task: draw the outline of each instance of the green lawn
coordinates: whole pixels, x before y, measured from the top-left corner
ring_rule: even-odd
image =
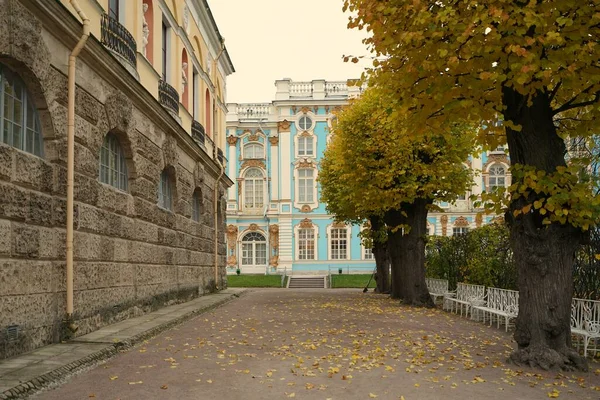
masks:
[[[332,273],[331,280],[332,280],[331,285],[332,288],[364,288],[372,274],[349,274],[333,275]],[[375,281],[373,278],[369,284],[369,288],[375,288]]]
[[[281,287],[281,276],[279,275],[227,275],[228,283],[228,287],[277,287],[277,288]]]

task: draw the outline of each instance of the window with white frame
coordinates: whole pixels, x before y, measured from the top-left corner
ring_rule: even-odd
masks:
[[[249,266],[264,266],[267,262],[267,246],[265,237],[261,233],[255,232],[250,232],[243,237],[242,242],[242,265]]]
[[[332,228],[329,233],[330,237],[330,258],[333,260],[342,260],[347,258],[348,241],[347,236],[347,228]]]
[[[41,126],[37,110],[32,98],[29,94],[24,83],[13,71],[1,64],[0,65],[0,141],[16,148],[33,154],[42,157],[43,153]]]
[[[298,230],[298,260],[315,260],[315,236],[314,229],[310,228],[302,228]]]
[[[464,235],[468,233],[469,229],[468,227],[453,227],[453,236],[455,236]]]
[[[201,216],[203,212],[202,207],[202,195],[200,191],[201,190],[195,190],[193,194],[191,202],[192,202],[192,219],[197,222],[200,222]]]
[[[300,118],[298,121],[298,125],[301,130],[305,131],[311,129],[313,122],[311,118],[305,115],[305,116],[300,117]]]
[[[250,168],[244,176],[244,205],[246,209],[261,209],[264,205],[264,177],[262,172],[257,168]]]
[[[366,260],[374,260],[374,255],[372,251],[372,248],[368,247],[364,247],[363,250],[363,259]]]
[[[298,156],[313,156],[314,154],[313,146],[314,140],[312,136],[302,136],[298,137]]]
[[[260,159],[264,158],[264,148],[262,144],[256,143],[249,143],[244,146],[244,158],[247,159]]]
[[[172,184],[170,176],[166,168],[161,174],[159,183],[158,206],[164,209],[172,210]]]
[[[314,169],[310,168],[303,168],[298,170],[298,201],[301,203],[314,203]]]
[[[506,187],[506,172],[505,167],[499,164],[494,164],[489,168],[488,173],[488,191],[492,191],[499,187]]]
[[[122,191],[127,191],[128,183],[128,177],[126,163],[123,151],[117,138],[114,134],[109,133],[105,137],[100,153],[100,159],[99,178],[100,182],[110,185]]]

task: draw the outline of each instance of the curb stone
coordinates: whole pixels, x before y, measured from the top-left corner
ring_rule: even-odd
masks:
[[[0,400],[11,400],[24,399],[31,395],[49,387],[60,380],[66,379],[83,369],[91,367],[100,362],[108,360],[117,355],[121,352],[129,349],[140,343],[189,320],[196,316],[212,310],[228,302],[238,298],[249,291],[245,290],[238,293],[232,293],[228,297],[208,306],[193,310],[181,316],[136,335],[126,340],[107,345],[107,347],[86,356],[82,358],[31,379],[1,393],[0,394]]]

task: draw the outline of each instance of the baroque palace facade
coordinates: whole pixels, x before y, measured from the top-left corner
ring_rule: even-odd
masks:
[[[0,359],[69,337],[85,334],[102,326],[170,304],[187,300],[226,286],[225,193],[233,183],[225,174],[225,101],[226,77],[235,71],[206,0],[4,0],[0,2]],[[70,70],[70,55],[84,36],[88,26],[90,35]],[[68,161],[70,143],[74,149],[74,185],[69,185]],[[71,188],[74,193],[74,214],[68,214]],[[69,76],[74,76],[74,91],[70,92]],[[67,94],[74,93],[74,116],[69,112],[73,96]],[[65,245],[73,231],[73,246]]]
[[[275,81],[276,90],[275,99],[270,103],[228,104],[227,137],[228,175],[236,182],[227,193],[227,259],[228,273],[255,273],[320,274],[344,272],[370,272],[374,267],[374,260],[370,249],[364,247],[358,237],[361,227],[336,223],[326,211],[325,205],[319,199],[320,188],[318,182],[319,166],[323,153],[333,134],[332,125],[335,110],[346,105],[351,98],[359,96],[362,89],[353,80],[331,82],[320,80],[309,82],[295,82],[289,79]],[[507,175],[509,163],[503,148],[470,157],[464,166],[478,172],[472,190],[453,204],[445,203],[438,204],[445,212],[430,212],[428,220],[429,234],[447,236],[460,234],[491,221],[493,217],[479,215],[468,196],[508,183],[511,177]]]

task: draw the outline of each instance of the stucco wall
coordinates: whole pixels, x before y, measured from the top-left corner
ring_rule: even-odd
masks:
[[[144,106],[141,97],[115,87],[110,74],[129,74],[106,52],[107,59],[96,64],[86,48],[84,57],[78,61],[75,122],[74,319],[79,328],[76,335],[82,335],[109,323],[137,315],[170,303],[184,301],[225,286],[224,206],[223,196],[227,185],[222,183],[218,193],[220,214],[218,226],[219,280],[214,280],[214,224],[213,197],[218,168],[186,135],[183,129],[171,129],[172,124],[165,124],[166,112],[158,116]],[[0,359],[65,338],[64,324],[66,293],[65,288],[67,81],[66,66],[69,49],[57,38],[68,33],[53,30],[55,36],[51,36],[38,18],[17,0],[0,0],[0,62],[19,74],[36,102],[43,126],[44,154],[41,158],[0,143]],[[123,192],[98,181],[100,146],[109,131],[117,136],[126,156],[129,179],[128,192]],[[161,171],[167,167],[171,168],[175,181],[172,212],[157,206],[158,183]],[[202,190],[203,210],[200,223],[192,221],[190,200],[195,189]],[[18,324],[20,332],[16,341],[7,342],[6,327]]]

